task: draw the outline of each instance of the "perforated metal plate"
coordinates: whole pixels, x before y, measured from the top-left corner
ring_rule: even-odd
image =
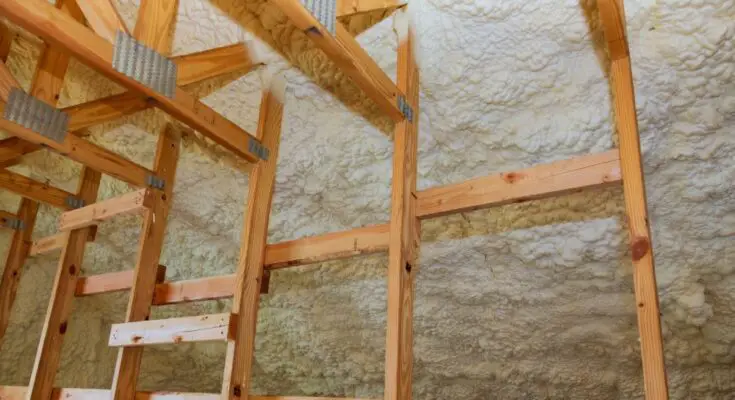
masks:
[[[160,93],[170,98],[174,97],[176,88],[177,68],[174,62],[139,42],[125,32],[117,31],[112,65],[114,69]]]
[[[328,31],[333,35],[335,35],[336,27],[336,6],[337,8],[336,0],[301,0],[301,2],[304,6],[324,27]]]
[[[59,143],[63,142],[66,136],[69,118],[67,114],[34,97],[29,95],[19,88],[13,88],[9,96],[4,112],[5,119],[23,126]]]

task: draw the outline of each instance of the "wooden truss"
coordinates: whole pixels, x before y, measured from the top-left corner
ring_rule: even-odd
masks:
[[[388,251],[388,303],[384,400],[410,400],[412,395],[412,326],[414,278],[418,271],[420,220],[495,206],[558,196],[572,192],[623,184],[632,258],[646,399],[668,399],[654,267],[647,214],[634,96],[622,0],[597,0],[608,46],[619,149],[420,191],[416,189],[419,106],[419,74],[413,50],[413,32],[408,24],[398,24],[397,79],[395,84],[374,62],[340,23],[313,14],[297,0],[273,0],[295,26],[303,31],[395,123],[391,223],[268,245],[267,232],[275,179],[283,112],[283,88],[276,83],[264,88],[257,132],[251,135],[185,92],[183,86],[236,70],[246,71],[259,64],[244,45],[234,45],[170,59],[179,69],[173,96],[167,96],[113,68],[114,44],[122,32],[164,57],[170,50],[169,32],[178,7],[177,0],[142,0],[137,23],[131,34],[110,0],[58,0],[55,7],[44,0],[2,0],[0,14],[47,42],[29,94],[55,107],[71,55],[129,90],[125,93],[63,109],[69,117],[69,134],[57,141],[7,119],[0,119],[0,128],[14,136],[0,142],[0,167],[16,165],[22,156],[45,146],[85,165],[77,192],[72,194],[6,170],[0,170],[0,186],[24,197],[16,213],[0,212],[2,226],[15,230],[0,287],[0,341],[6,329],[25,258],[60,248],[61,256],[29,387],[0,386],[1,399],[207,399],[302,400],[306,397],[249,395],[260,294],[267,291],[270,270]],[[165,280],[165,267],[158,264],[172,197],[182,127],[170,123],[160,135],[153,169],[148,169],[85,140],[83,128],[135,113],[155,106],[253,164],[250,174],[240,258],[236,274],[172,282]],[[109,344],[120,349],[110,390],[53,388],[61,349],[74,297],[125,290],[131,291],[125,321],[112,326]],[[138,392],[136,388],[142,352],[146,345],[215,340],[228,343],[222,391],[218,394]],[[95,240],[96,225],[123,213],[138,213],[143,221],[137,262],[131,270],[91,276],[79,276],[86,243]],[[234,298],[231,313],[149,321],[151,306],[224,298]],[[31,241],[39,201],[64,210],[57,235]],[[336,0],[336,17],[374,10],[396,10],[401,3],[383,0]],[[96,203],[101,172],[131,184],[140,190]],[[3,108],[18,85],[4,64],[0,62],[0,101]],[[9,29],[0,25],[0,60],[4,61],[10,48]]]

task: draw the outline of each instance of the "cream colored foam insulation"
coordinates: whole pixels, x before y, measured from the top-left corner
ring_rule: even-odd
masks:
[[[414,397],[419,400],[474,399],[642,399],[642,375],[621,189],[609,189],[425,221],[415,309]],[[735,2],[731,0],[628,0],[626,7],[657,270],[670,390],[672,399],[735,399]],[[593,1],[411,0],[421,67],[421,95],[419,187],[424,188],[612,148],[614,141],[609,88],[602,66],[601,33]],[[234,0],[181,0],[173,54],[202,50],[258,36],[276,44],[280,54],[264,44],[271,73],[284,71],[288,81],[283,138],[269,237],[276,242],[389,221],[392,144],[382,132],[391,128],[373,114],[376,107],[336,73],[323,56],[279,14],[263,12],[273,6]],[[386,256],[379,255],[275,272],[260,308],[253,393],[380,397],[382,392],[386,311]],[[236,265],[247,182],[246,165],[192,134],[185,140],[162,262],[173,280],[232,273]],[[110,324],[123,319],[128,294],[120,293],[76,300],[56,385],[68,387],[110,387],[116,351],[107,347]],[[59,253],[34,258],[26,265],[7,337],[0,351],[0,384],[26,385],[28,381]],[[222,344],[187,344],[147,348],[139,384],[145,389],[219,392],[225,349]],[[156,110],[92,129],[91,140],[150,167],[156,140],[165,118]],[[249,131],[255,131],[260,95],[258,73],[234,75],[193,88],[210,105]],[[88,245],[84,265],[87,274],[128,269],[134,264],[139,221],[132,216],[101,225],[96,243]],[[44,151],[29,157],[16,171],[73,191],[79,175],[78,165]],[[396,43],[390,17],[360,33],[359,41],[391,77],[395,77]],[[62,95],[65,106],[92,99],[120,90],[75,62]],[[15,41],[9,66],[26,86],[39,51],[25,39]],[[153,318],[227,312],[230,300],[155,308]],[[55,232],[58,212],[43,206],[34,236],[41,237]],[[100,200],[132,190],[127,185],[104,177]],[[132,28],[139,0],[118,0],[121,12]],[[352,31],[362,31],[381,16],[368,16],[352,22]],[[15,210],[17,198],[3,192],[0,203],[5,210]],[[324,88],[338,92],[350,107],[346,107]],[[3,230],[0,237],[4,250],[11,236]]]

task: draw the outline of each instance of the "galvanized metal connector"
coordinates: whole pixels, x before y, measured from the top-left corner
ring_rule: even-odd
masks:
[[[170,98],[174,98],[176,89],[177,69],[176,64],[168,58],[139,42],[125,32],[118,31],[116,35],[112,65],[114,69],[158,92]]]
[[[253,153],[257,155],[260,159],[264,160],[268,160],[269,156],[269,149],[264,146],[260,142],[253,138],[249,138],[248,150]]]
[[[336,31],[336,18],[337,0],[301,0],[301,2],[304,6],[320,23],[330,34],[335,35]]]
[[[42,101],[26,93],[22,89],[16,88],[12,88],[4,112],[4,119],[18,124],[58,143],[63,143],[67,132],[69,117],[67,113],[57,109]]]
[[[65,203],[72,209],[78,209],[83,207],[86,205],[84,200],[74,196],[67,196],[66,200],[65,198]]]
[[[146,178],[146,183],[149,187],[157,189],[162,190],[165,188],[165,180],[157,176],[153,175],[147,175]]]
[[[399,109],[404,116],[409,122],[413,122],[413,110],[411,106],[403,95],[399,95],[397,104]]]

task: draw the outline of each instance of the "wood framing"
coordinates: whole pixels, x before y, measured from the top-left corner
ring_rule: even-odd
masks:
[[[101,37],[107,40],[111,43],[114,43],[117,31],[129,33],[127,27],[118,13],[116,7],[111,3],[115,0],[75,0],[82,11],[87,21],[90,28]]]
[[[55,387],[50,400],[105,400],[109,399],[110,391],[105,389],[56,388]],[[167,392],[136,392],[135,396],[135,400],[220,400],[220,394],[204,393]],[[372,400],[370,399],[326,397],[288,396],[270,396],[250,395],[248,400]],[[0,386],[0,399],[5,400],[23,400],[27,391],[27,387],[17,386]]]
[[[123,195],[63,213],[60,219],[59,231],[67,231],[81,228],[96,225],[106,220],[119,215],[132,214],[141,214],[152,209],[159,195],[155,189],[141,189],[140,190]]]
[[[232,297],[234,293],[236,284],[236,274],[226,275],[171,282],[167,282],[156,285],[153,303],[156,305],[162,305],[175,304],[194,301],[210,300],[224,298]]]
[[[51,44],[63,47],[70,53],[112,80],[143,97],[149,97],[156,106],[229,150],[251,162],[259,162],[259,156],[250,149],[249,141],[258,141],[244,130],[178,88],[172,99],[153,90],[116,70],[112,66],[113,46],[108,42],[72,18],[60,12],[44,0],[6,0],[0,3],[0,12],[10,20]]]
[[[384,400],[410,400],[412,395],[413,347],[412,323],[415,276],[418,271],[418,254],[420,238],[420,227],[416,212],[416,202],[419,101],[419,73],[413,50],[413,32],[410,26],[397,27],[400,42],[398,46],[397,79],[398,86],[407,96],[407,101],[414,110],[413,122],[405,120],[396,124],[394,136],[393,177],[391,203],[390,236],[388,255],[388,290],[385,383]]]
[[[228,341],[223,378],[222,399],[237,400],[248,397],[254,356],[257,316],[264,271],[268,226],[275,183],[282,123],[284,88],[279,78],[272,81],[269,87],[264,88],[259,115],[258,135],[266,146],[271,150],[271,157],[251,170],[249,177],[246,213],[244,220],[240,255],[236,275],[236,284],[232,308],[237,317],[238,329],[234,340]]]
[[[173,190],[180,148],[181,134],[177,126],[169,124],[165,130],[160,134],[154,166],[157,175],[164,180],[165,186],[163,191],[158,192],[152,207],[146,213],[140,235],[139,242],[138,257],[134,271],[134,279],[127,308],[125,322],[136,322],[148,319],[155,289],[157,268],[163,244],[168,215],[173,197]],[[113,380],[112,388],[115,399],[131,399],[135,396],[136,386],[142,353],[142,347],[124,347],[119,350]]]
[[[112,347],[131,347],[161,344],[175,344],[187,342],[216,341],[232,340],[236,325],[235,315],[228,313],[145,321],[117,324],[112,325],[108,344]]]
[[[77,280],[77,284],[75,292],[75,296],[80,297],[128,290],[132,287],[134,276],[134,270],[128,270],[126,271],[114,272],[81,277]],[[166,267],[159,264],[156,275],[156,283],[162,283],[165,279]]]
[[[199,82],[226,74],[238,71],[249,71],[261,64],[259,60],[254,57],[252,48],[246,43],[239,43],[230,45],[195,53],[179,56],[173,58],[178,67],[177,74],[177,85],[184,86]]]
[[[669,398],[662,339],[659,304],[652,247],[651,241],[639,135],[631,64],[625,32],[625,15],[622,0],[599,0],[598,5],[608,45],[610,60],[610,80],[612,88],[615,119],[619,141],[620,161],[627,221],[630,237],[630,249],[633,265],[633,279],[639,330],[645,394],[647,400],[665,400]]]
[[[24,176],[4,169],[0,169],[0,187],[24,197],[58,208],[65,210],[70,208],[67,202],[68,198],[75,198],[74,194],[65,191],[40,182],[36,181]]]
[[[65,232],[61,232],[56,234],[33,241],[30,247],[29,256],[34,256],[56,250],[63,249],[66,243],[66,238],[67,236]],[[89,230],[87,241],[92,243],[96,238],[97,229],[93,225]]]
[[[6,61],[11,49],[14,34],[10,31],[6,24],[0,22],[0,61],[4,62]]]

